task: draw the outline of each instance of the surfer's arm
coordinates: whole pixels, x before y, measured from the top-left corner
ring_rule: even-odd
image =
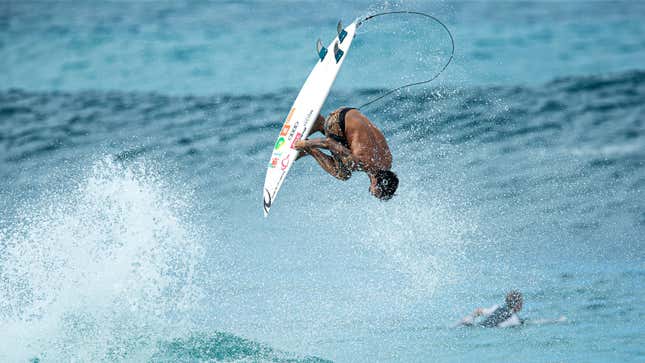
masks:
[[[469,326],[474,324],[475,318],[482,316],[486,316],[491,314],[498,306],[496,305],[490,308],[485,308],[479,307],[473,310],[473,312],[469,315],[466,316],[458,323],[462,325],[467,325]]]
[[[309,134],[309,136],[310,136],[315,133],[318,132],[324,133],[324,124],[325,120],[323,116],[319,114]]]
[[[303,140],[299,141],[296,145],[297,148],[304,148],[315,149],[320,148],[329,150],[333,154],[341,158],[352,157],[351,150],[346,147],[342,144],[332,139],[328,138],[319,138],[315,139],[311,139]]]
[[[460,320],[459,324],[469,326],[474,324],[474,320],[479,316],[483,315],[483,309],[481,308],[476,308],[472,313],[466,316]]]
[[[315,139],[301,140],[296,143],[295,147],[300,150],[304,150],[316,159],[323,169],[333,176],[341,180],[346,180],[351,177],[351,173],[355,168],[356,163],[349,149],[343,145],[336,141],[328,138],[319,138]],[[318,149],[326,149],[330,151],[333,156],[327,155]]]
[[[472,314],[473,317],[486,316],[490,315],[501,306],[497,305],[494,305],[488,308],[484,308],[480,307],[475,309]]]

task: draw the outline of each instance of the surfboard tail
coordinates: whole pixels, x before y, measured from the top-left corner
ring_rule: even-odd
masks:
[[[339,42],[342,43],[346,36],[347,36],[347,32],[344,30],[341,19],[338,23],[337,26],[337,30]]]
[[[263,204],[264,218],[268,217],[269,211],[271,207],[272,203],[272,197],[268,189],[265,188],[263,196]]]
[[[319,38],[316,44],[316,50],[318,55],[321,62],[323,61],[327,53],[327,48],[324,47],[322,42]]]

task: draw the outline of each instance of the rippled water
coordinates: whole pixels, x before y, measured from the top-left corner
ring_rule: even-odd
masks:
[[[409,2],[382,5],[333,3],[318,12],[316,3],[157,3],[55,4],[5,2],[0,7],[2,70],[0,83],[0,357],[4,360],[202,361],[207,360],[286,361],[640,361],[645,355],[642,345],[645,214],[645,83],[642,3],[476,3],[436,4]],[[262,219],[261,194],[269,147],[311,64],[315,37],[331,37],[340,12],[345,20],[387,8],[413,8],[438,14],[456,34],[457,59],[438,83],[399,94],[362,111],[385,131],[401,182],[397,197],[383,204],[367,193],[367,178],[360,173],[344,184],[324,174],[312,160],[298,161],[268,219]],[[358,105],[420,72],[431,72],[446,53],[441,30],[399,19],[364,27],[325,106],[326,113],[340,105]],[[524,327],[501,330],[452,328],[455,322],[475,307],[499,303],[510,287],[525,292]],[[391,57],[414,49],[427,49],[431,53],[390,66]],[[297,224],[285,222],[295,213]],[[393,48],[395,39],[408,44]]]

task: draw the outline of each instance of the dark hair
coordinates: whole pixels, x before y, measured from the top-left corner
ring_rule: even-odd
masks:
[[[398,178],[394,172],[387,170],[382,170],[377,172],[375,176],[377,180],[377,187],[380,191],[379,199],[383,200],[387,200],[391,199],[394,195],[398,187],[399,182]]]
[[[523,300],[522,295],[519,291],[515,290],[511,290],[507,295],[505,300],[506,300],[507,307],[508,306],[512,308],[513,308],[521,304],[522,304]]]

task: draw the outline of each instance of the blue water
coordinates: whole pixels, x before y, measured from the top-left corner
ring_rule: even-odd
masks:
[[[0,361],[77,361],[468,362],[472,361],[573,362],[644,361],[645,280],[645,6],[643,2],[385,2],[381,3],[311,2],[4,2],[0,5]],[[367,194],[367,178],[361,174],[344,183],[325,175],[313,161],[304,159],[293,168],[268,219],[262,218],[262,187],[271,145],[292,101],[315,60],[315,39],[331,40],[339,17],[346,23],[372,12],[401,9],[426,11],[441,18],[455,35],[456,60],[435,83],[399,93],[362,111],[385,131],[401,183],[397,197],[384,204]],[[394,16],[362,26],[323,111],[328,112],[340,105],[359,105],[393,87],[435,73],[449,52],[449,41],[439,26],[418,19]],[[475,307],[497,304],[511,287],[525,293],[524,327],[508,329],[465,329],[451,326]],[[285,221],[295,213],[299,220],[294,226]]]

